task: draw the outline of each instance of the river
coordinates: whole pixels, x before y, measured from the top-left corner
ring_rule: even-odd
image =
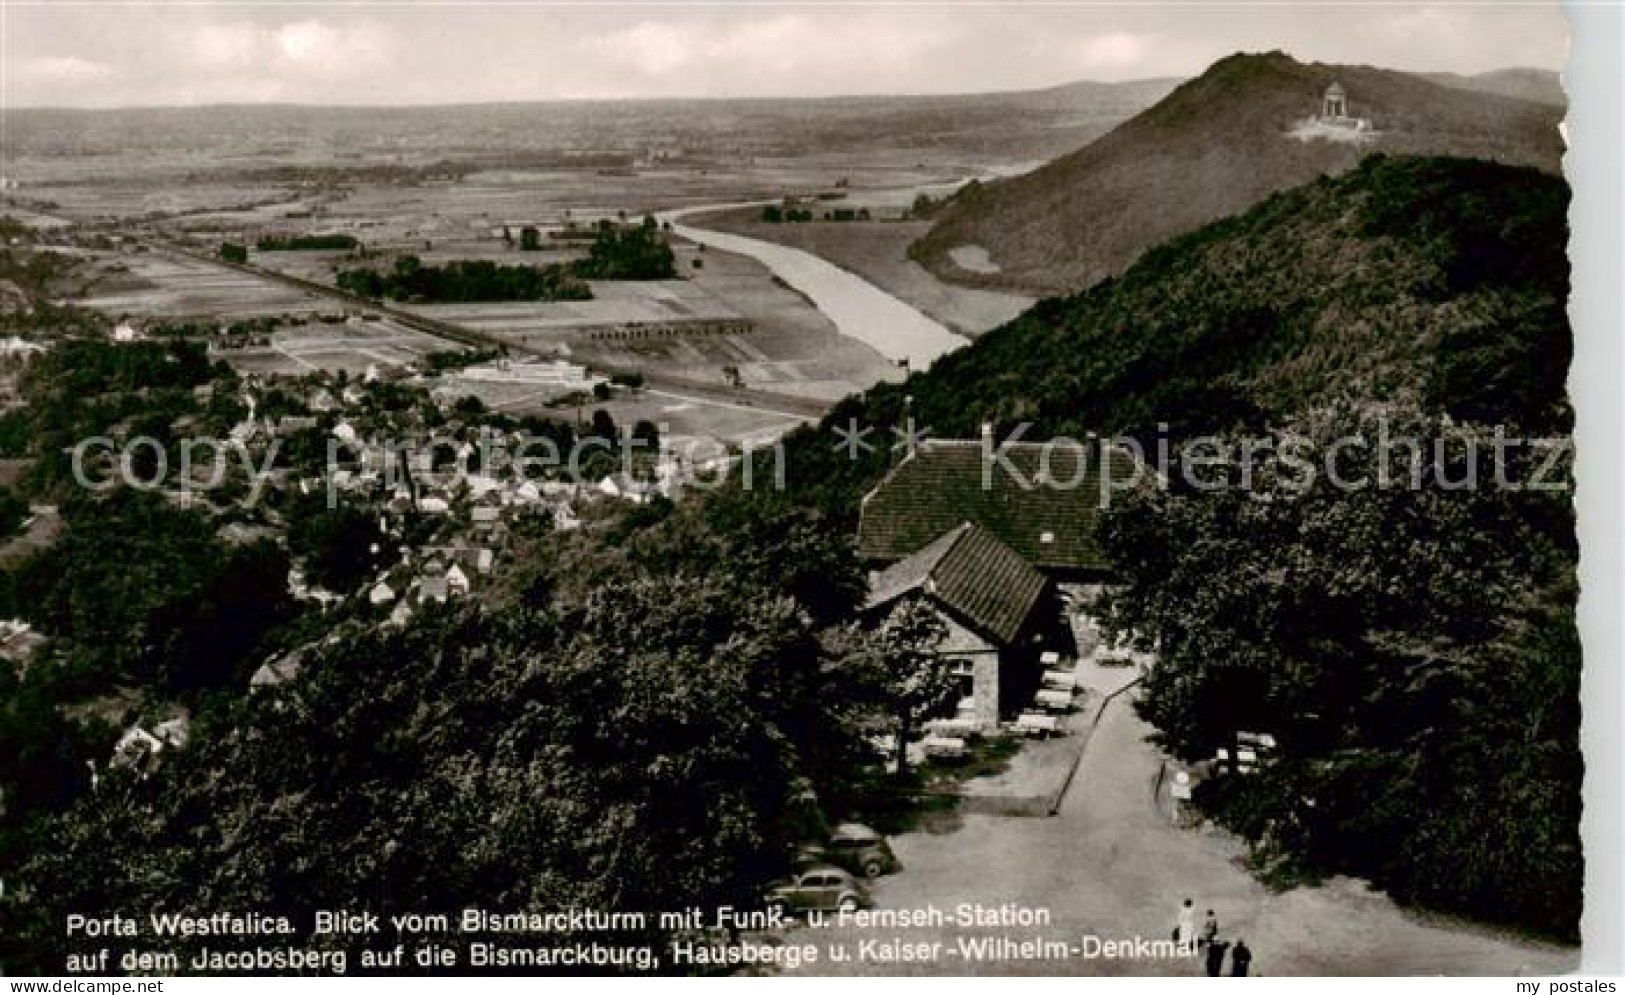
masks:
[[[915,308],[856,275],[806,251],[740,235],[702,229],[683,223],[681,219],[695,214],[759,205],[762,201],[698,206],[661,212],[656,217],[671,224],[673,232],[694,242],[757,259],[791,287],[804,294],[835,326],[840,333],[863,342],[893,361],[907,361],[910,371],[924,370],[938,357],[968,344],[968,339],[948,329]]]

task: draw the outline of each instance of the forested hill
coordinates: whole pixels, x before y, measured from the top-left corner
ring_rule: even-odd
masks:
[[[1104,137],[1027,175],[966,188],[943,208],[932,229],[913,249],[924,264],[954,280],[1048,294],[1076,291],[1125,268],[1149,247],[1250,207],[1272,193],[1351,168],[1369,152],[1468,156],[1559,171],[1563,147],[1558,128],[1562,107],[1443,83],[1418,75],[1359,66],[1302,64],[1279,52],[1227,57]],[[1304,140],[1289,135],[1294,126],[1320,111],[1322,93],[1335,80],[1347,90],[1350,115],[1371,120],[1374,134],[1362,141]],[[986,248],[1001,271],[983,275],[956,269],[948,253],[961,244]]]
[[[1029,421],[1028,440],[1128,432],[1151,444],[1163,423],[1172,442],[1213,434],[1233,454],[1262,439],[1269,456],[1251,463],[1253,485],[1199,488],[1174,456],[1171,487],[1117,496],[1101,514],[1097,538],[1122,584],[1107,602],[1106,629],[1157,653],[1135,704],[1168,752],[1195,762],[1234,745],[1238,729],[1269,733],[1280,743],[1262,776],[1207,781],[1195,798],[1206,813],[1252,841],[1255,866],[1281,884],[1332,873],[1355,874],[1406,900],[1574,940],[1581,906],[1579,678],[1572,477],[1566,464],[1528,489],[1529,449],[1514,457],[1513,488],[1496,486],[1487,454],[1496,435],[1545,437],[1545,451],[1562,453],[1572,417],[1564,392],[1572,344],[1567,321],[1566,184],[1538,170],[1463,159],[1373,156],[1345,175],[1316,181],[1150,251],[1122,275],[1072,297],[1051,299],[906,381],[844,402],[827,425],[897,426],[910,416],[937,437],[973,437],[981,422],[994,422],[1000,438]],[[822,438],[801,437],[788,470],[799,498],[850,517],[890,454],[854,467]],[[1382,436],[1412,441],[1432,477],[1417,485],[1359,487],[1338,482],[1380,479]],[[1328,459],[1344,445],[1337,473],[1311,473],[1300,490],[1282,449],[1295,439]],[[1478,486],[1447,486],[1472,471]]]
[[[1164,422],[1172,436],[1274,423],[1335,399],[1414,401],[1417,407],[1483,423],[1507,422],[1538,431],[1567,431],[1571,417],[1564,390],[1572,343],[1567,322],[1567,185],[1537,170],[1463,159],[1373,156],[1351,172],[1271,197],[1251,210],[1156,248],[1121,276],[1072,297],[1049,299],[900,385],[880,387],[842,403],[829,423],[896,424],[908,395],[915,419],[939,437],[972,437],[984,421],[1006,430],[1030,421],[1029,439],[1096,432],[1153,435]],[[822,481],[839,475],[822,466],[801,479]]]

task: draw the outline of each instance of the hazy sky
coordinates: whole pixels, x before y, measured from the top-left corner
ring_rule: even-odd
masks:
[[[130,3],[0,0],[0,106],[102,106],[244,102],[399,104],[567,98],[961,92],[1038,87],[1066,81],[1193,74],[1230,52],[1283,49],[1301,59],[1468,73],[1515,65],[1561,68],[1566,49],[1566,23],[1557,4],[1301,3],[979,3],[635,4],[289,2],[285,3]]]

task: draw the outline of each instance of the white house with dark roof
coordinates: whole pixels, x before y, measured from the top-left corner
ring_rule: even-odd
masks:
[[[471,580],[460,564],[453,562],[444,574],[449,593],[456,594],[467,594],[471,588]]]

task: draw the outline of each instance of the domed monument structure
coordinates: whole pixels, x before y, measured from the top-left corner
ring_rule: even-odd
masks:
[[[1332,120],[1348,118],[1347,109],[1346,93],[1340,83],[1334,80],[1327,88],[1323,97],[1321,118]]]
[[[1352,114],[1348,93],[1339,81],[1332,80],[1323,92],[1318,113],[1314,113],[1299,122],[1286,133],[1291,137],[1306,141],[1317,140],[1365,142],[1375,138],[1372,120]]]

